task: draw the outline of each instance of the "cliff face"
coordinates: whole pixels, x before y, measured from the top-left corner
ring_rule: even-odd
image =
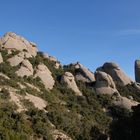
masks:
[[[136,82],[140,83],[140,60],[136,60],[135,63],[135,78]]]
[[[86,68],[80,63],[71,64],[63,67],[60,62],[54,57],[42,52],[39,52],[35,44],[16,34],[8,31],[0,40],[0,98],[1,110],[0,115],[1,119],[0,124],[0,132],[2,132],[0,139],[25,139],[30,140],[35,139],[39,140],[58,139],[66,140],[77,139],[106,139],[111,137],[109,133],[110,128],[109,126],[112,122],[115,116],[112,112],[115,108],[124,109],[131,113],[131,107],[139,105],[140,99],[140,87],[138,83],[139,82],[139,62],[135,61],[136,78],[136,82],[132,81],[117,64],[110,62],[106,62],[103,66],[98,68],[95,73]],[[1,116],[3,114],[5,109],[6,111],[5,115]]]

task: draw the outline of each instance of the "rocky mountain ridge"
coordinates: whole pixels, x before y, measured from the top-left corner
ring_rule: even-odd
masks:
[[[88,130],[92,130],[93,126],[97,125],[99,129],[100,127],[99,134],[101,136],[110,139],[109,133],[105,132],[107,128],[108,123],[113,119],[113,115],[106,115],[111,114],[110,107],[114,106],[125,109],[131,112],[132,106],[137,106],[140,101],[140,79],[140,60],[136,60],[135,65],[135,70],[136,82],[130,79],[123,71],[118,65],[112,62],[107,62],[100,67],[96,69],[94,73],[84,66],[78,62],[63,66],[61,64],[56,58],[48,55],[48,54],[38,51],[36,44],[28,41],[24,38],[12,32],[7,32],[0,40],[0,92],[5,94],[5,93],[9,94],[9,102],[15,105],[16,107],[15,111],[19,113],[25,113],[29,117],[26,113],[31,108],[42,110],[43,113],[47,113],[48,119],[44,121],[47,123],[47,128],[43,126],[37,126],[43,128],[46,130],[38,131],[32,130],[31,137],[27,139],[50,139],[46,132],[49,127],[49,132],[52,137],[51,139],[62,139],[62,140],[79,139],[82,137],[83,132],[78,131],[78,127],[70,116],[71,120],[67,117],[64,122],[62,120],[63,116],[70,113],[79,121],[79,125],[82,125],[82,123],[88,124],[88,120],[86,123],[83,121],[86,117],[87,121],[88,117],[85,115],[88,111],[92,118],[89,119],[91,124],[90,128],[83,129],[83,131]],[[96,115],[100,116],[97,112],[98,109],[102,117],[106,118],[106,123],[100,125],[100,121],[96,120]],[[69,128],[69,123],[73,123],[75,127],[77,134],[72,131],[73,128]],[[56,112],[60,115],[56,120],[52,120],[58,115],[55,116],[55,112]],[[91,135],[88,139],[86,135],[85,136],[88,140],[96,137]],[[131,89],[135,89],[137,91],[134,93],[130,93]],[[94,104],[98,104],[96,109],[93,109]],[[86,108],[88,108],[87,112],[82,111]],[[106,97],[108,98],[101,101],[99,100]],[[121,91],[125,89],[127,94],[123,94],[126,93]],[[63,113],[62,117],[60,113],[63,109]],[[59,113],[58,111],[58,107],[61,108]],[[63,123],[68,127],[65,128]],[[61,123],[57,119],[61,119]],[[110,105],[108,102],[111,100]],[[88,98],[91,96],[91,99]]]

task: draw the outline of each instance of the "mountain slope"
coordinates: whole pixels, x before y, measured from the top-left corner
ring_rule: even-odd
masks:
[[[94,139],[97,140],[108,139],[112,137],[111,133],[112,129],[110,127],[114,120],[118,119],[119,112],[123,115],[129,114],[131,116],[132,112],[131,107],[139,105],[140,99],[140,87],[138,83],[134,82],[128,77],[125,74],[118,65],[109,62],[98,68],[95,73],[92,72],[79,63],[71,64],[63,67],[60,62],[54,57],[42,52],[39,52],[36,45],[17,35],[15,33],[9,32],[4,35],[0,40],[0,119],[0,139],[13,140],[19,139],[22,140],[56,140],[60,139],[65,140],[90,140]]]

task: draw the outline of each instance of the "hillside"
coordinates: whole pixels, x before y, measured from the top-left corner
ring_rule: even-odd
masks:
[[[92,72],[87,68],[78,62],[63,66],[55,57],[51,56],[46,53],[38,51],[37,45],[14,33],[9,32],[0,38],[0,139],[3,140],[110,140],[108,139],[117,140],[131,140],[140,139],[140,135],[138,131],[132,131],[131,128],[134,129],[140,128],[140,119],[135,120],[133,117],[140,117],[139,113],[140,91],[140,62],[138,59],[135,63],[135,70],[136,82],[130,79],[119,66],[119,65],[113,62],[106,62],[101,66],[97,68],[95,72]],[[132,125],[132,122],[138,124],[136,125]],[[128,123],[132,119],[131,124]]]

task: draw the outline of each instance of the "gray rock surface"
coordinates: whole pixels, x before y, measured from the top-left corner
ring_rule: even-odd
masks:
[[[43,53],[43,57],[46,59],[49,59],[49,54],[47,53]]]
[[[136,82],[140,83],[140,60],[136,60],[135,63],[135,78]]]
[[[49,60],[54,62],[58,62],[57,58],[53,57],[54,56],[49,56]]]
[[[70,64],[73,66],[74,66],[77,71],[78,71],[75,76],[78,81],[89,82],[95,82],[95,76],[93,72],[92,72],[88,69],[78,62],[74,64]]]
[[[75,76],[75,77],[77,81],[81,81],[85,83],[87,82],[88,83],[91,81],[85,77],[80,73],[77,73]]]
[[[31,63],[26,59],[22,61],[20,69],[16,72],[18,76],[22,77],[26,76],[30,76],[33,75],[33,68]]]
[[[82,96],[82,94],[78,87],[77,88],[77,84],[76,84],[74,76],[73,77],[72,73],[68,72],[64,72],[66,73],[61,77],[61,83],[65,83],[66,84],[68,88],[72,89],[76,94],[78,96]]]
[[[118,65],[112,62],[108,62],[104,64],[100,69],[101,69],[112,77],[114,81],[115,82],[123,86],[128,85],[126,84],[131,84],[132,82],[132,81],[121,69]]]
[[[52,89],[55,83],[54,78],[53,80],[52,74],[49,69],[48,69],[46,65],[42,64],[39,64],[37,67],[35,77],[39,77],[42,81],[44,85],[47,90],[50,89]]]
[[[0,54],[0,63],[4,62],[3,61],[3,59],[1,53]]]
[[[56,129],[52,132],[53,138],[55,140],[73,140],[71,138],[62,132]]]
[[[20,64],[24,59],[24,52],[23,54],[22,52],[12,57],[7,60],[10,64],[12,66],[16,66]]]
[[[33,56],[36,56],[38,50],[37,49],[36,45],[33,43],[28,41],[24,38],[20,36],[15,34],[16,33],[10,32],[6,33],[0,40],[0,49],[7,49],[9,51],[16,50],[21,51],[25,50]]]
[[[134,85],[134,87],[138,90],[140,90],[140,83],[135,82]]]
[[[131,110],[132,105],[133,106],[137,106],[139,103],[131,99],[129,99],[126,97],[119,96],[115,98],[113,102],[114,104],[121,107],[126,109]]]
[[[96,81],[95,84],[95,89],[97,93],[104,94],[108,94],[112,95],[114,93],[118,93],[117,89],[116,88],[115,84],[112,78],[109,74],[106,73],[101,71],[97,71],[95,74]]]
[[[50,54],[44,53],[43,52],[43,56],[44,58],[49,60],[50,61],[54,62],[54,66],[57,70],[58,69],[62,66],[61,63],[57,60],[58,59],[54,57],[49,55]]]

